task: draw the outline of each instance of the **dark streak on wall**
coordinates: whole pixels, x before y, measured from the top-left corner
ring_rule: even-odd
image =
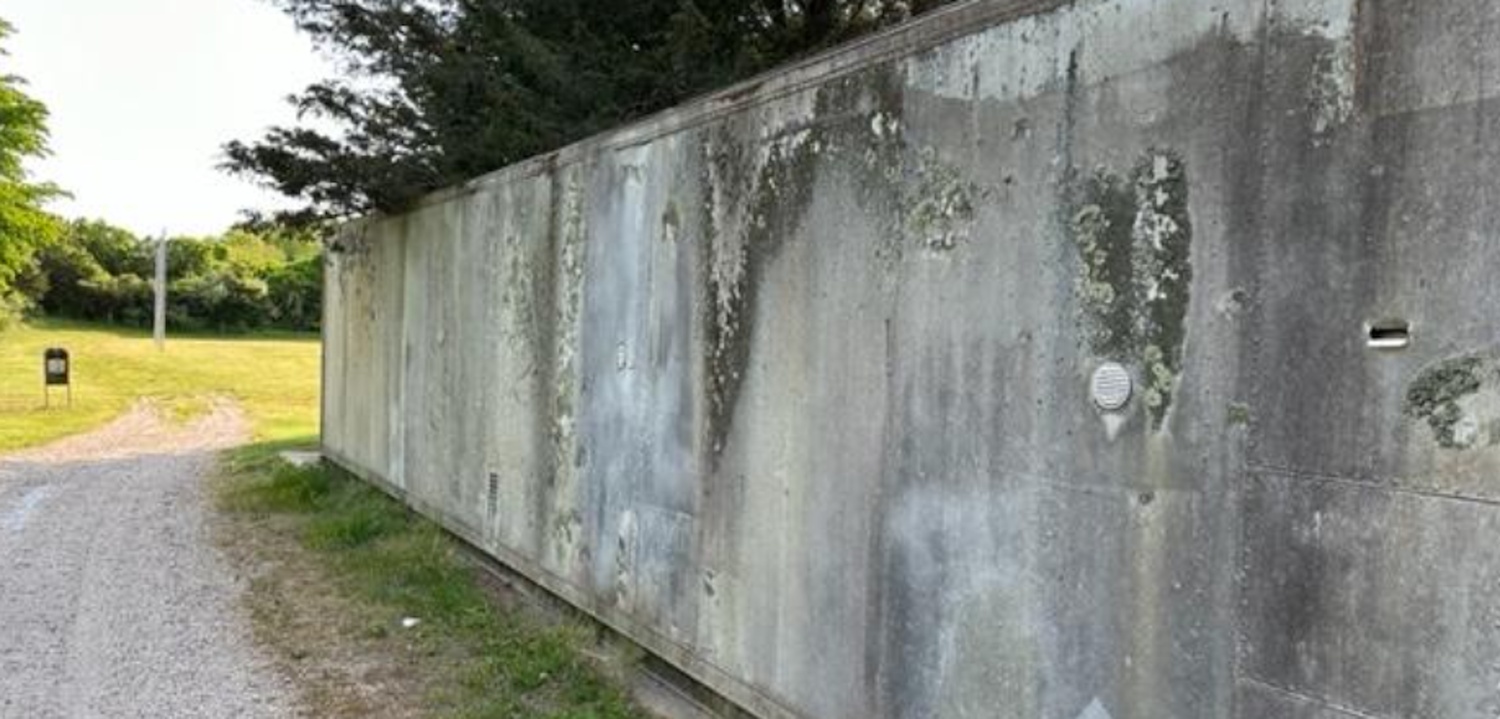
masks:
[[[1234,719],[1493,715],[1500,711],[1500,367],[1494,306],[1500,303],[1499,203],[1500,4],[1471,0],[1232,0],[1210,7],[1194,0],[990,0],[969,5],[434,197],[413,214],[352,224],[329,257],[324,446],[331,455],[757,715],[779,718]],[[1130,368],[1135,394],[1118,412],[1098,409],[1088,379],[1108,359]],[[1369,347],[1369,326],[1390,319],[1408,324],[1412,343],[1401,350]]]

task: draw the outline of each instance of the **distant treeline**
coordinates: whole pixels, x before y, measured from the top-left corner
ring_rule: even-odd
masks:
[[[168,243],[168,324],[175,329],[229,332],[263,329],[316,330],[320,322],[322,265],[320,245],[312,235],[281,230],[235,229],[220,237],[204,238],[178,237]],[[16,288],[37,311],[46,315],[143,327],[151,325],[154,305],[155,240],[146,240],[102,221],[75,221],[67,225],[59,238],[39,248],[30,267],[17,278]]]

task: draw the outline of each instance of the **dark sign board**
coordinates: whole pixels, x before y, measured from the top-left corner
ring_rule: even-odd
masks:
[[[70,385],[70,362],[69,353],[63,348],[48,348],[44,354],[44,367],[45,381],[48,386]]]

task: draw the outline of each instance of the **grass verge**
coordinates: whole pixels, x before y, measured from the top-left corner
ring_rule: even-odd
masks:
[[[623,671],[589,654],[597,643],[594,629],[573,623],[546,623],[522,609],[502,609],[491,599],[454,541],[440,529],[368,485],[321,467],[294,468],[274,458],[275,445],[263,445],[234,452],[216,491],[221,511],[220,541],[234,562],[251,577],[247,600],[257,636],[301,689],[313,715],[323,717],[538,717],[560,719],[625,719],[646,716],[632,705],[617,680]]]
[[[94,428],[117,416],[139,399],[150,398],[181,420],[202,412],[214,396],[234,397],[250,417],[257,439],[284,439],[317,434],[320,348],[317,336],[270,332],[230,338],[174,335],[169,338],[165,352],[157,352],[149,333],[86,323],[44,320],[0,331],[0,452],[36,445]],[[44,348],[67,347],[72,358],[73,405],[64,408],[62,391],[54,388],[52,409],[43,409],[41,368]]]

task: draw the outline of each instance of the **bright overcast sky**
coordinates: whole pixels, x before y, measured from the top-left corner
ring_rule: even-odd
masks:
[[[0,73],[20,75],[29,82],[29,94],[49,105],[52,157],[31,165],[36,177],[63,185],[75,198],[52,206],[59,214],[103,219],[142,234],[216,234],[236,220],[239,209],[284,206],[274,194],[216,170],[224,141],[258,137],[269,125],[291,123],[295,115],[283,98],[334,71],[292,25],[289,18],[265,0],[0,0],[0,16],[15,25],[18,33],[7,41],[9,57],[0,58]]]

